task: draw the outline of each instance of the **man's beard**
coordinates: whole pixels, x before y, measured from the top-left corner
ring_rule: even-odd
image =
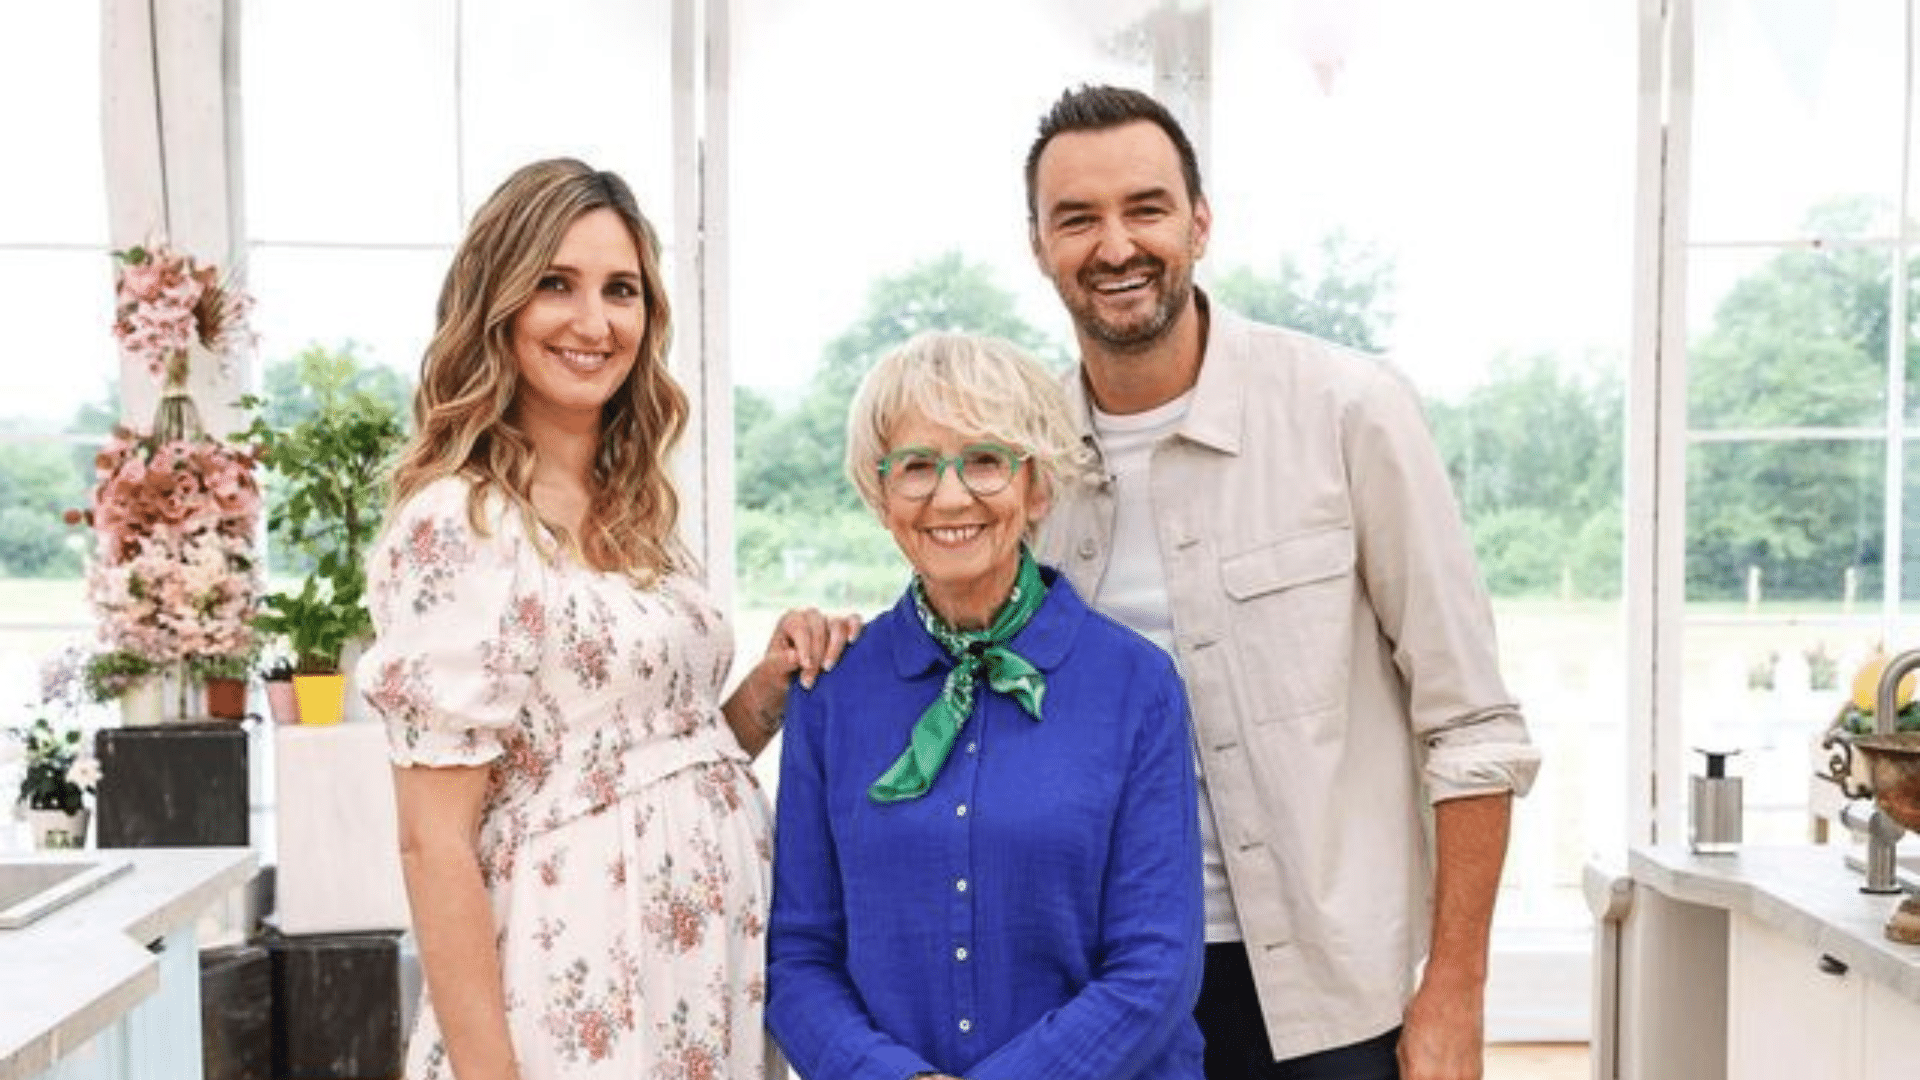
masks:
[[[1192,295],[1191,271],[1172,275],[1162,260],[1141,254],[1113,272],[1101,272],[1100,277],[1125,277],[1130,271],[1157,275],[1161,292],[1157,302],[1144,318],[1123,325],[1103,319],[1098,310],[1098,295],[1090,279],[1094,275],[1087,270],[1075,276],[1075,284],[1079,290],[1079,300],[1062,294],[1076,326],[1083,334],[1111,350],[1122,352],[1141,351],[1161,341],[1168,335]]]

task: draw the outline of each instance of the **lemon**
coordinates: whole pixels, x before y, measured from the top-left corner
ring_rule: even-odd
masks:
[[[1863,663],[1854,678],[1852,685],[1852,701],[1855,707],[1870,715],[1875,711],[1879,681],[1889,659],[1884,653],[1876,653]],[[1896,709],[1903,709],[1914,700],[1916,680],[1920,672],[1911,672],[1902,678],[1896,691]]]

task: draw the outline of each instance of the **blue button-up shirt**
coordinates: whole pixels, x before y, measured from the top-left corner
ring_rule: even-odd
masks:
[[[780,785],[769,954],[768,1024],[800,1075],[811,1080],[897,1080],[928,1070],[981,1080],[1200,1080],[1203,1045],[1191,1015],[1204,958],[1197,807],[1184,692],[1167,654],[1083,604],[1066,581],[1048,571],[1049,595],[1011,646],[1046,675],[1044,719],[1037,722],[1012,699],[981,684],[947,763],[925,797],[889,804],[872,802],[866,790],[907,746],[912,726],[939,691],[953,662],[919,622],[910,595],[869,625],[831,674],[789,696]]]

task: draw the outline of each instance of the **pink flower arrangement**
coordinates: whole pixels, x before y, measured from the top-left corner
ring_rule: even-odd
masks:
[[[203,436],[162,441],[119,427],[95,459],[97,481],[89,510],[70,517],[92,524],[97,543],[89,571],[88,594],[101,621],[100,634],[109,649],[139,656],[157,665],[212,658],[250,655],[256,645],[251,621],[263,586],[253,547],[261,512],[261,497],[253,472],[258,453]]]
[[[125,350],[145,365],[151,374],[175,385],[185,385],[190,347],[197,342],[224,360],[232,351],[252,345],[253,337],[246,320],[254,301],[246,292],[221,279],[217,270],[170,248],[163,242],[114,253],[119,263],[114,332]]]

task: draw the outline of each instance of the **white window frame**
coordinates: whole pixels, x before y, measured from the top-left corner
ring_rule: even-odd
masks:
[[[1690,252],[1729,246],[1697,244],[1689,236],[1696,0],[1640,0],[1639,194],[1637,207],[1634,322],[1628,416],[1626,596],[1629,616],[1628,843],[1669,844],[1684,842],[1685,719],[1681,708],[1681,675],[1685,634],[1686,474],[1689,444],[1736,439],[1806,440],[1867,437],[1885,440],[1881,641],[1906,641],[1913,628],[1901,616],[1905,451],[1920,435],[1906,420],[1905,352],[1911,337],[1889,332],[1886,362],[1886,408],[1880,427],[1857,429],[1795,428],[1698,432],[1688,429],[1687,282]],[[1908,226],[1913,137],[1902,138],[1895,235],[1867,246],[1888,249],[1893,259],[1889,301],[1889,328],[1907,327],[1908,260],[1915,239]],[[1903,132],[1913,131],[1916,2],[1905,0]],[[1751,236],[1736,243],[1813,248],[1819,240]]]

